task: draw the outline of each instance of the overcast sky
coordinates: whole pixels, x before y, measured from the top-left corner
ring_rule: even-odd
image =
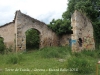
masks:
[[[3,25],[10,22],[14,19],[15,13],[16,10],[20,10],[21,12],[30,16],[41,21],[45,22],[47,24],[54,18],[56,19],[61,18],[63,12],[66,11],[68,1],[67,3],[67,0],[0,0],[0,25]]]

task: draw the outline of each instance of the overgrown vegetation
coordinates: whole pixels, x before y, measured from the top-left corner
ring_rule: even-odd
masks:
[[[79,57],[81,58],[74,57],[72,57],[67,60],[67,64],[66,67],[69,68],[75,68],[79,70],[75,72],[81,74],[90,74],[94,72],[95,70],[95,65],[93,63],[92,64],[90,60],[85,57]]]
[[[19,64],[23,59],[22,55],[21,54],[17,54],[13,53],[11,54],[7,54],[7,57],[5,63],[10,64]]]
[[[32,74],[39,75],[95,75],[96,73],[96,65],[98,61],[98,60],[100,57],[100,52],[99,50],[89,51],[90,50],[86,51],[87,50],[80,52],[82,53],[71,53],[71,51],[70,47],[47,47],[42,49],[29,52],[21,53],[15,54],[17,53],[2,55],[0,55],[0,60],[3,60],[1,61],[0,62],[0,69],[4,70],[2,71],[0,71],[0,74],[3,75],[8,75],[6,74],[13,75],[21,75],[19,74],[24,75],[22,74],[27,75],[34,75]],[[6,71],[6,69],[4,68],[13,69],[15,70],[17,67],[18,71]],[[36,69],[44,69],[48,71],[41,71],[37,70],[36,72]],[[55,70],[51,71],[48,69],[59,69],[59,71]],[[27,69],[30,71],[24,71],[21,69]],[[99,71],[100,69],[100,64],[99,66]],[[61,70],[62,69],[64,70]],[[100,72],[99,73],[100,75]]]
[[[68,19],[65,20],[61,19],[56,19],[58,20],[53,19],[51,23],[50,21],[50,24],[47,26],[57,33],[57,35],[67,34],[65,33],[69,34],[72,34],[73,33],[71,29],[72,29],[70,25],[70,20]]]
[[[67,47],[47,47],[40,50],[41,53],[40,53],[43,58],[63,58],[69,54],[70,51],[71,53],[70,48],[70,47],[65,48]],[[68,51],[68,49],[69,49],[69,50]]]

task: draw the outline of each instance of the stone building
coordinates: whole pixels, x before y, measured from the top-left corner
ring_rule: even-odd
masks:
[[[13,21],[13,22],[8,23],[2,26],[0,26],[0,37],[4,38],[4,42],[7,48],[11,47],[13,50],[17,52],[18,51],[25,51],[26,49],[26,37],[25,33],[27,30],[32,28],[37,30],[38,32],[39,30],[40,36],[39,34],[40,38],[40,48],[46,47],[49,46],[56,46],[63,45],[63,46],[69,43],[68,42],[68,41],[65,36],[71,37],[69,36],[71,35],[64,35],[60,37],[55,34],[55,32],[54,32],[50,29],[48,27],[45,23],[41,22],[40,21],[30,17],[30,16],[27,15],[20,12],[21,11],[16,11],[14,20]],[[62,42],[63,41],[65,42]]]
[[[75,52],[80,51],[84,49],[95,49],[95,46],[93,34],[93,28],[91,22],[86,16],[81,13],[77,11],[76,10],[72,16],[71,20],[71,24],[73,28],[72,31],[73,29],[73,34],[66,34],[61,36],[57,36],[55,32],[54,32],[50,29],[48,27],[45,23],[41,22],[40,21],[29,16],[20,12],[21,11],[16,11],[14,20],[13,21],[2,26],[0,26],[0,37],[4,38],[4,43],[8,49],[10,47],[12,48],[14,52],[25,51],[26,49],[26,37],[25,32],[30,29],[32,29],[32,28],[37,30],[40,34],[39,37],[40,35],[40,43],[39,47],[41,48],[49,46],[59,46],[59,45],[63,46],[68,45],[70,44],[72,48],[72,51]]]

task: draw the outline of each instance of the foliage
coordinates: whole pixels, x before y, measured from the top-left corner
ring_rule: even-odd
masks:
[[[0,53],[3,54],[5,49],[5,44],[4,46],[3,38],[0,38]]]
[[[72,33],[71,28],[71,16],[75,10],[77,10],[83,13],[85,13],[92,22],[94,30],[94,33],[96,45],[97,46],[99,47],[100,39],[100,34],[99,36],[100,32],[100,1],[98,0],[93,1],[95,0],[85,0],[87,1],[81,0],[68,0],[69,2],[68,1],[68,6],[66,10],[62,15],[62,19],[56,19],[58,20],[53,19],[48,26],[54,31],[58,34]]]
[[[77,68],[79,70],[77,71],[76,72],[76,73],[83,74],[87,74],[91,73],[95,71],[95,65],[92,63],[91,62],[88,58],[84,57],[79,57],[79,58],[74,56],[74,57],[69,58],[67,61],[67,66],[66,64],[67,68]]]
[[[91,51],[89,50],[84,50],[84,51],[77,53],[73,53],[69,59],[67,60],[66,64],[66,68],[74,68],[78,69],[78,71],[74,71],[72,72],[76,74],[77,75],[81,75],[79,74],[83,75],[81,74],[85,75],[88,75],[92,73],[95,73],[96,69],[95,71],[96,65],[96,64],[100,56],[100,51],[98,50]]]
[[[82,11],[80,12],[86,13],[86,14],[92,21],[97,19],[99,16],[99,12],[100,8],[99,10],[99,4],[100,4],[99,0],[94,1],[92,0],[82,1],[84,0],[69,0],[68,6],[67,10],[63,13],[62,17],[65,19],[68,19],[66,18],[71,19],[71,16],[75,10]]]
[[[72,33],[70,24],[70,20],[66,20],[58,19],[57,20],[53,19],[51,23],[50,21],[50,24],[48,26],[59,35],[62,35],[62,33],[65,34],[67,33],[70,34]]]
[[[38,48],[39,48],[39,43],[40,41],[39,36],[39,32],[37,30],[33,29],[30,29],[26,31],[26,48],[28,49],[35,48],[33,49]]]

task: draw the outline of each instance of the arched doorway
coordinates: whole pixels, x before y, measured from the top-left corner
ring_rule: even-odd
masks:
[[[39,49],[40,41],[40,32],[37,30],[32,28],[30,29],[29,29],[25,32],[26,36],[26,51],[34,50]]]

